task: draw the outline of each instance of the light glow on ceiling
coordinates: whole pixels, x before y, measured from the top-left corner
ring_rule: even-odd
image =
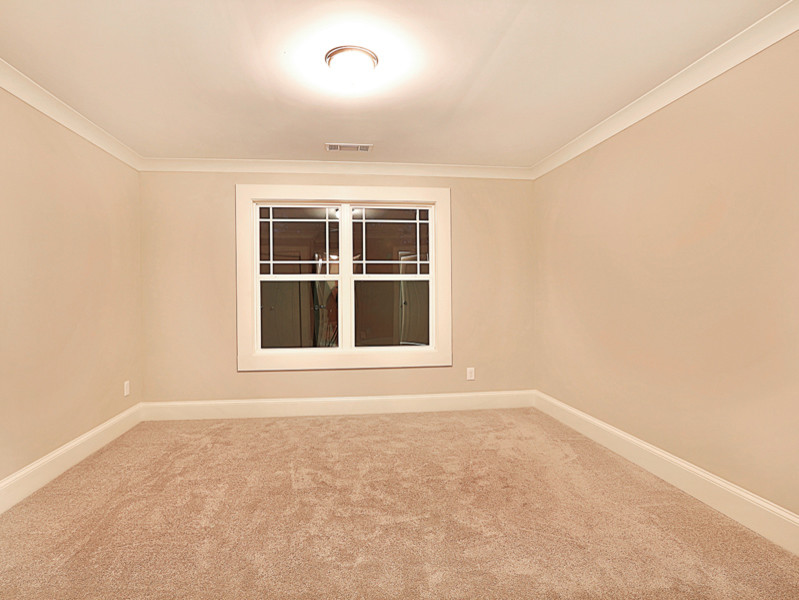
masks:
[[[395,25],[375,18],[351,15],[325,19],[310,25],[289,40],[284,65],[296,79],[306,86],[326,94],[343,97],[374,96],[386,92],[408,80],[418,70],[420,61],[413,42],[396,29]],[[379,67],[373,69],[372,59],[365,55],[358,57],[359,52],[343,52],[334,57],[334,61],[353,62],[366,59],[362,64],[370,67],[366,77],[342,76],[335,70],[328,67],[325,57],[330,50],[341,46],[355,46],[367,48],[379,58]]]

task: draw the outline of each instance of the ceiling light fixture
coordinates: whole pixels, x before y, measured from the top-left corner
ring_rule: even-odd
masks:
[[[348,80],[354,81],[367,75],[376,68],[378,61],[377,55],[373,51],[360,46],[347,45],[336,47],[328,51],[325,55],[325,61],[330,68],[337,74]]]
[[[424,80],[420,76],[430,76],[430,66],[422,58],[423,46],[391,21],[384,21],[353,12],[318,19],[293,32],[287,32],[285,38],[277,36],[272,43],[283,49],[278,55],[284,69],[283,74],[288,77],[287,83],[295,83],[319,93],[319,101],[327,102],[392,96],[397,87],[415,83],[422,84]],[[360,74],[350,76],[343,72],[351,58],[362,65]],[[274,52],[267,47],[266,52]]]

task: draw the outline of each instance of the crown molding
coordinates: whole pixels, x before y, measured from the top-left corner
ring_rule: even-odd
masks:
[[[144,158],[139,171],[154,172],[227,172],[250,173],[315,174],[358,175],[447,177],[501,179],[529,179],[530,167],[522,167],[404,163],[339,161],[270,160],[266,159],[188,159]]]
[[[799,0],[790,0],[729,40],[708,53],[687,67],[534,165],[528,171],[530,179],[536,179],[551,171],[668,105],[743,62],[765,49],[799,30]]]
[[[786,3],[656,87],[530,167],[370,162],[236,159],[145,158],[7,63],[0,58],[0,87],[72,131],[138,171],[155,172],[214,172],[410,176],[534,180],[553,170],[666,106],[795,32],[799,30],[799,0],[790,0]]]
[[[0,89],[4,89],[22,101],[121,161],[136,170],[140,170],[142,157],[126,145],[26,76],[4,60],[0,59]]]

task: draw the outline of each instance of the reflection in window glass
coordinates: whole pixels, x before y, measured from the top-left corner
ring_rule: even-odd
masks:
[[[277,262],[273,264],[273,273],[277,275],[304,274],[326,274],[326,265],[320,261],[319,262],[305,263],[281,263]]]
[[[338,286],[336,281],[309,281],[260,281],[261,301],[261,348],[283,348],[338,347]]]
[[[328,209],[321,207],[307,207],[285,208],[276,207],[272,209],[273,211],[273,219],[319,219],[324,220]]]
[[[260,222],[260,261],[269,261],[271,256],[270,243],[270,222]]]
[[[366,220],[390,220],[413,221],[417,219],[417,209],[412,209],[368,208],[366,210]]]
[[[382,280],[364,280],[355,282],[355,346],[382,346],[429,345],[429,282],[425,280],[391,281]]]
[[[338,346],[338,282],[325,279],[340,274],[340,228],[341,208],[329,206],[259,207],[259,271],[265,278],[260,282],[261,304],[261,348],[305,348]],[[418,208],[366,207],[352,207],[352,236],[347,242],[352,244],[352,286],[355,318],[350,330],[355,346],[426,346],[430,344],[430,314],[429,299],[431,266],[429,262],[430,210]]]
[[[353,260],[363,260],[363,222],[359,223],[353,223]]]
[[[425,223],[421,223],[419,226],[419,240],[420,244],[419,259],[422,261],[429,261],[429,224]]]
[[[384,263],[367,263],[366,268],[366,274],[417,274],[417,264],[414,256],[414,262]]]
[[[366,221],[366,260],[399,260],[404,256],[412,255],[415,261],[417,250],[417,227],[415,223],[373,223]]]
[[[329,223],[329,242],[328,255],[329,259],[335,261],[339,259],[339,226],[338,222]]]
[[[326,252],[326,222],[273,222],[273,228],[275,260],[287,260],[280,257],[281,254],[290,256],[290,260],[312,260],[324,256]]]
[[[259,240],[260,274],[314,274],[337,273],[339,260],[339,230],[338,209],[301,207],[296,208],[260,207]],[[290,265],[278,263],[295,263]]]

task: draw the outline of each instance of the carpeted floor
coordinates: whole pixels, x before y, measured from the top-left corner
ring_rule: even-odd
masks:
[[[799,599],[799,559],[532,408],[488,411],[372,416],[143,423],[0,517],[0,599],[175,599],[336,598],[745,599]]]

